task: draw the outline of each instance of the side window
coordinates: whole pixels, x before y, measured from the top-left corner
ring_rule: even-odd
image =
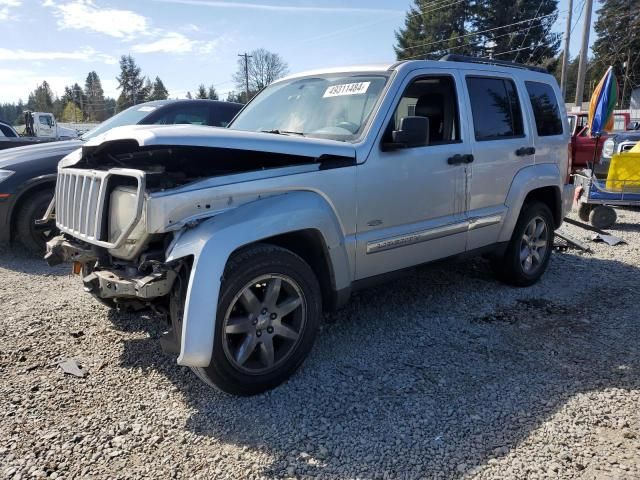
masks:
[[[455,82],[451,76],[430,76],[417,79],[406,88],[386,132],[384,141],[392,141],[391,136],[393,130],[398,130],[402,118],[413,116],[425,117],[429,119],[429,145],[434,145],[460,142],[460,136],[458,103]]]
[[[0,124],[0,137],[14,137],[13,133],[10,128],[4,125]]]
[[[222,127],[226,127],[234,117],[238,110],[229,106],[222,104],[217,104],[212,106],[211,107],[210,115],[211,121],[211,126]]]
[[[512,80],[499,78],[469,76],[466,80],[470,98],[474,125],[475,136],[476,140],[497,140],[524,136],[522,114],[515,85]]]
[[[54,125],[50,116],[42,115],[40,115],[39,118],[39,122],[40,124],[50,126],[50,127]]]
[[[186,106],[181,106],[170,109],[153,120],[154,124],[164,125],[181,124],[208,125],[208,109],[206,105],[190,105]]]
[[[537,130],[537,134],[541,137],[546,136],[561,135],[563,132],[563,128],[558,105],[554,90],[550,85],[544,83],[528,81],[525,83],[532,107]]]

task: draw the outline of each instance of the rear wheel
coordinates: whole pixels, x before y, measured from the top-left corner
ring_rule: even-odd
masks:
[[[46,248],[46,242],[55,236],[57,231],[54,220],[42,225],[37,225],[36,220],[42,219],[53,197],[53,191],[46,190],[38,192],[25,199],[16,213],[15,221],[16,231],[15,239],[31,252],[38,255],[44,253]]]
[[[257,245],[238,253],[231,258],[225,272],[220,294],[211,364],[207,367],[194,369],[197,375],[206,382],[228,393],[246,395],[261,393],[280,384],[296,371],[306,357],[314,342],[321,315],[321,297],[319,284],[313,272],[307,263],[291,251],[271,245]]]
[[[537,282],[546,270],[549,262],[553,245],[554,231],[553,217],[546,204],[539,202],[524,205],[504,256],[493,259],[492,263],[497,276],[506,283],[516,286],[530,286]]]
[[[615,210],[611,207],[602,205],[598,205],[592,210],[589,215],[589,221],[593,227],[600,229],[607,229],[613,226],[617,219],[617,214]]]

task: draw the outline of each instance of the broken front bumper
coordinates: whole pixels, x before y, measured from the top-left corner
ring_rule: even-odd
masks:
[[[150,268],[151,273],[142,273],[135,267],[119,267],[115,266],[104,269],[99,268],[94,270],[93,266],[99,261],[96,251],[81,244],[68,240],[63,234],[47,242],[47,253],[45,258],[50,265],[55,265],[65,262],[78,262],[83,264],[83,281],[86,291],[93,294],[101,299],[116,299],[150,301],[169,294],[177,275],[176,270],[171,267],[156,261]]]

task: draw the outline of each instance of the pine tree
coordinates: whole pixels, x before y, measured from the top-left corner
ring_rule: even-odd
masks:
[[[130,55],[125,56],[123,55],[120,60],[121,73],[116,79],[118,82],[118,88],[122,90],[117,102],[117,110],[120,111],[145,100],[144,89],[145,79],[141,74],[141,70]]]
[[[37,111],[52,113],[54,101],[52,91],[47,81],[43,81],[43,83],[37,86],[35,90],[29,94],[27,106],[28,110]]]
[[[477,0],[474,9],[473,26],[477,32],[487,32],[473,37],[479,48],[479,53],[483,56],[490,56],[499,60],[516,61],[523,63],[539,65],[556,56],[560,45],[561,34],[550,32],[558,16],[557,0]],[[503,28],[508,25],[512,26]]]
[[[105,102],[104,91],[101,85],[101,81],[98,75],[95,71],[91,71],[86,77],[84,93],[87,101],[85,111],[89,120],[100,122],[108,118],[105,108]]]
[[[465,37],[469,32],[469,24],[471,9],[469,2],[461,2],[450,5],[435,5],[432,0],[414,0],[415,5],[409,10],[405,19],[405,25],[395,34],[397,43],[394,48],[398,59],[437,59],[448,53],[463,54],[472,54],[474,49],[469,41],[470,37]]]
[[[186,96],[186,98],[191,100],[193,98],[191,92],[189,91],[187,91]]]
[[[213,85],[212,84],[209,88],[207,98],[211,100],[219,100],[219,98],[218,94],[215,89]]]
[[[631,90],[640,86],[640,3],[636,0],[602,0],[600,9],[596,12],[598,16],[595,25],[595,30],[598,36],[593,46],[595,65],[594,78],[600,78],[609,66],[613,66],[615,74],[618,78],[620,95],[619,104],[620,108],[628,108],[630,100]]]
[[[206,88],[204,84],[200,84],[197,91],[196,96],[197,99],[207,99],[208,97]]]
[[[148,101],[159,100],[166,100],[169,95],[168,91],[160,78],[157,75],[153,84],[151,92],[147,98]]]

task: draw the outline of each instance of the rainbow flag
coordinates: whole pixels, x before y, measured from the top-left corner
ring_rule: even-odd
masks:
[[[598,136],[604,131],[610,131],[613,129],[614,119],[613,113],[618,97],[618,87],[616,78],[611,65],[596,87],[591,98],[588,119],[591,130],[591,136]]]

